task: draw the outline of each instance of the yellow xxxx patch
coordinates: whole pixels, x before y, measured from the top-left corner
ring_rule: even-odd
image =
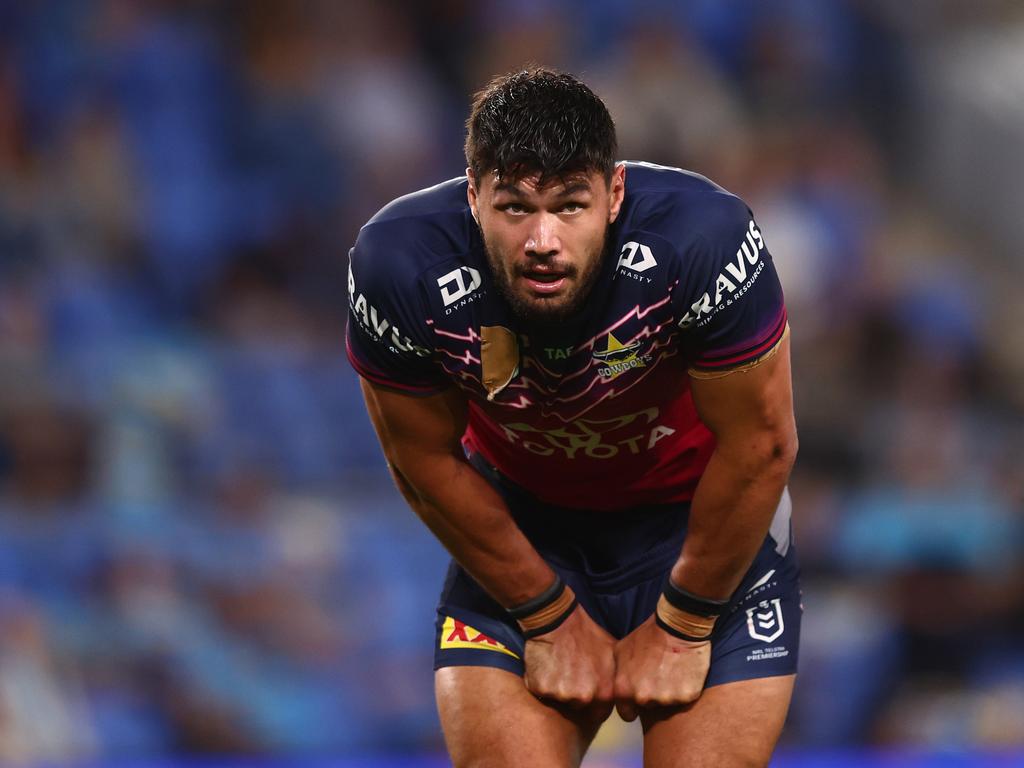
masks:
[[[518,659],[519,655],[508,649],[505,645],[472,627],[452,617],[447,616],[442,628],[440,644],[440,649],[459,649],[463,648],[494,651],[506,654]]]

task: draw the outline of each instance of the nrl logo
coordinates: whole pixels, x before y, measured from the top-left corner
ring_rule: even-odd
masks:
[[[651,358],[650,354],[638,354],[641,344],[640,340],[624,345],[612,334],[608,333],[605,349],[593,351],[592,357],[603,365],[598,372],[601,377],[607,380],[611,380],[631,369],[646,367]]]
[[[764,600],[754,607],[746,610],[748,629],[751,638],[769,643],[780,637],[784,630],[784,622],[780,604],[780,598],[776,598],[770,601]]]

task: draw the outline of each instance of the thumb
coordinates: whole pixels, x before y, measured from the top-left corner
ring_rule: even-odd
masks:
[[[616,702],[616,708],[621,719],[627,722],[631,722],[635,720],[638,714],[636,706],[634,702],[627,700],[621,699]]]
[[[634,694],[633,689],[628,677],[620,672],[616,677],[614,684],[614,689],[615,705],[620,717],[627,722],[631,722],[637,718],[637,708],[634,700]]]

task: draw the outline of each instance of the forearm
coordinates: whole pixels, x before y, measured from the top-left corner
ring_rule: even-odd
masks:
[[[426,460],[419,458],[414,469],[404,472],[392,464],[392,471],[399,489],[413,509],[456,560],[503,606],[510,607],[524,603],[549,587],[555,578],[554,573],[514,522],[501,496],[459,455],[439,455]]]
[[[769,436],[754,445],[718,445],[714,451],[692,501],[686,537],[680,557],[671,571],[672,582],[692,594],[711,599],[727,599],[738,586],[764,540],[786,484],[795,454],[795,438],[774,439]]]
[[[555,575],[518,528],[501,497],[466,461],[460,441],[467,424],[467,402],[455,388],[423,398],[409,397],[363,380],[361,386],[370,416],[399,489],[410,505],[453,556],[499,603],[506,607],[518,606],[544,592],[555,580]]]

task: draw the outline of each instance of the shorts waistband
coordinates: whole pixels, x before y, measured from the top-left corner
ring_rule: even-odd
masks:
[[[685,535],[689,504],[649,505],[613,511],[591,511],[555,506],[539,500],[511,481],[478,454],[468,454],[469,461],[503,497],[519,527],[544,558],[553,564],[585,575],[594,590],[611,592],[648,579],[665,570],[678,556]]]

